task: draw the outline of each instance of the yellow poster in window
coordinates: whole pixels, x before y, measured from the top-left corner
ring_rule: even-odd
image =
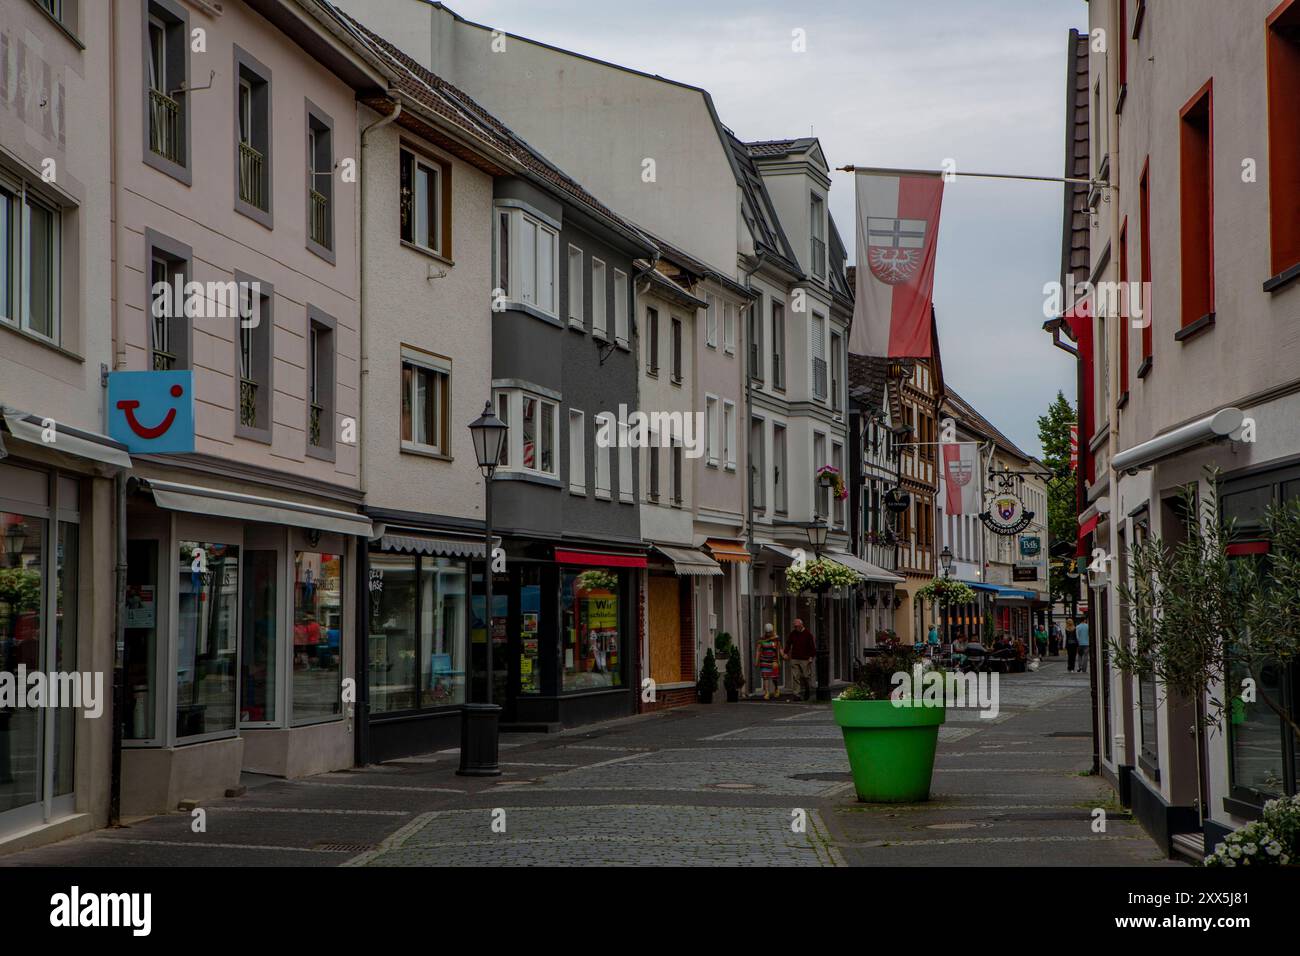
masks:
[[[615,630],[618,626],[618,596],[608,595],[606,596],[593,596],[585,599],[585,623],[589,631],[602,630]]]

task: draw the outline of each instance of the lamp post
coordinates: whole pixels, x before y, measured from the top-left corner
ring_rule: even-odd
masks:
[[[943,572],[943,576],[946,581],[950,578],[954,560],[954,554],[946,543],[939,556]],[[951,637],[949,632],[948,611],[948,604],[946,598],[942,603],[942,623],[943,643],[951,643]]]
[[[18,566],[26,543],[26,525],[21,521],[16,521],[6,527],[4,534],[6,553],[12,566]]]
[[[469,776],[500,776],[498,763],[500,706],[493,704],[493,574],[492,483],[509,427],[496,417],[490,399],[479,418],[469,424],[478,466],[484,478],[485,496],[484,566],[485,622],[485,693],[483,702],[469,702],[464,706],[458,774]],[[469,689],[473,686],[473,666],[471,658]]]
[[[817,686],[816,697],[818,701],[829,701],[831,697],[830,690],[830,667],[829,640],[825,630],[825,622],[822,607],[822,592],[816,592],[816,606]],[[810,546],[814,549],[815,556],[820,561],[820,553],[826,542],[829,528],[825,521],[820,518],[808,524],[805,528]]]

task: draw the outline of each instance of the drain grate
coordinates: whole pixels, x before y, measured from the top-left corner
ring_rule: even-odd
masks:
[[[358,853],[368,851],[374,848],[373,844],[357,843],[321,842],[314,845],[311,849],[328,852],[349,853]]]

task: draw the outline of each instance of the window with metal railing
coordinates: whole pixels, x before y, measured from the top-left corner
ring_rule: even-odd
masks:
[[[172,175],[182,175],[187,162],[186,91],[188,75],[188,51],[186,23],[183,10],[171,3],[150,0],[147,10],[145,41],[145,56],[146,104],[149,154],[165,162],[158,167]]]

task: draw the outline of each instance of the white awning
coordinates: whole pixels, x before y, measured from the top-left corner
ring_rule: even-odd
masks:
[[[697,549],[659,545],[654,545],[654,550],[660,553],[672,563],[678,575],[685,576],[718,576],[723,574],[721,566],[712,558]]]
[[[793,550],[784,546],[770,543],[761,543],[762,549],[769,551],[790,561],[795,561],[795,556]]]
[[[415,534],[385,534],[378,540],[382,550],[438,556],[453,556],[483,559],[485,552],[485,546],[483,540],[474,540]]]
[[[156,504],[164,509],[223,518],[232,518],[272,524],[286,525],[322,531],[370,537],[372,532],[371,518],[361,514],[301,504],[296,502],[163,481],[148,479],[143,482],[152,493]]]
[[[824,556],[862,575],[866,580],[876,583],[901,584],[905,582],[904,577],[888,571],[847,552],[833,551],[826,551]]]
[[[14,438],[50,451],[97,462],[121,469],[132,469],[132,462],[125,446],[109,437],[70,426],[5,406],[3,410],[4,424]],[[47,434],[52,440],[46,442]]]
[[[1112,458],[1112,467],[1118,472],[1134,471],[1151,466],[1157,462],[1197,446],[1231,436],[1242,428],[1245,414],[1235,407],[1226,407],[1215,413],[1120,452]]]

